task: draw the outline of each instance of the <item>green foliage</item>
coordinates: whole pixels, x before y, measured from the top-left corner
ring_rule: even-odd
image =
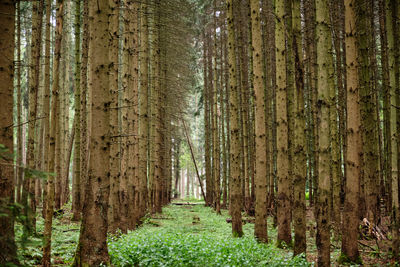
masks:
[[[339,264],[344,265],[352,265],[356,264],[357,265],[362,265],[362,260],[360,256],[354,261],[351,260],[346,254],[342,253],[341,253],[337,261]]]
[[[71,264],[73,260],[74,254],[79,236],[79,224],[70,222],[68,216],[71,214],[67,213],[67,216],[59,216],[53,219],[52,246],[52,258],[53,264],[57,265],[63,263]],[[15,227],[16,240],[18,249],[18,255],[22,266],[34,266],[40,264],[42,256],[44,221],[40,215],[37,219],[37,234],[25,237],[23,231],[23,226],[21,223],[17,223]],[[64,207],[64,209],[68,209],[68,207]]]
[[[201,205],[175,207],[177,206],[165,207],[163,215],[157,215],[158,226],[146,222],[142,227],[119,238],[109,238],[109,251],[113,264],[117,266],[310,266],[302,256],[292,257],[291,253],[278,249],[271,244],[261,244],[254,239],[252,233],[254,225],[250,224],[244,225],[245,236],[241,238],[232,238],[231,225],[225,222],[226,211],[222,217],[217,215]],[[153,218],[152,223],[157,219]]]

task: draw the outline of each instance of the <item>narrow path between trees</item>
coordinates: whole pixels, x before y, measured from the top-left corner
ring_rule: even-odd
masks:
[[[163,214],[156,214],[146,218],[143,225],[137,230],[126,235],[109,239],[109,251],[113,264],[120,266],[247,266],[309,266],[306,261],[300,257],[292,258],[292,252],[280,249],[271,244],[266,245],[256,242],[253,236],[254,224],[244,224],[245,237],[241,238],[232,238],[231,225],[225,221],[229,216],[226,210],[222,210],[222,216],[218,215],[209,208],[200,205],[171,205],[163,208]],[[181,204],[186,202],[180,201]]]

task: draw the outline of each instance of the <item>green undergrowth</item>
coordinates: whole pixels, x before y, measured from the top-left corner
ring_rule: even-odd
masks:
[[[67,265],[71,264],[74,256],[74,254],[79,237],[79,223],[71,222],[70,219],[70,211],[69,213],[70,205],[64,207],[63,212],[59,214],[53,219],[52,236],[52,264],[56,266]],[[15,227],[16,242],[18,247],[18,255],[21,266],[35,266],[41,264],[42,254],[44,221],[40,215],[37,215],[36,233],[30,235],[26,238],[23,238],[23,228],[21,224],[17,223]]]
[[[302,256],[293,258],[291,252],[277,248],[272,244],[259,244],[253,237],[253,224],[244,224],[244,238],[232,238],[231,225],[226,222],[227,214],[224,210],[221,217],[202,205],[180,206],[169,205],[163,209],[163,214],[158,214],[145,219],[144,224],[138,229],[120,237],[110,237],[109,242],[109,251],[113,265],[120,266],[310,266]]]

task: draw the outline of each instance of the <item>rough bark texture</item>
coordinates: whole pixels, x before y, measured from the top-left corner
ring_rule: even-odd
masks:
[[[111,106],[110,107],[110,134],[111,138],[110,149],[110,193],[108,217],[109,232],[115,232],[119,226],[120,216],[120,206],[119,191],[121,175],[120,170],[120,141],[121,137],[119,134],[119,116],[118,112],[119,104],[118,97],[119,93],[118,82],[119,59],[118,55],[119,45],[119,0],[109,0],[111,12],[109,20],[109,40],[110,44],[109,55],[109,60],[111,64],[108,66],[109,70],[109,85]]]
[[[0,3],[0,19],[2,22],[0,25],[0,51],[2,51],[2,55],[0,58],[0,98],[2,102],[0,106],[0,143],[9,151],[2,155],[2,158],[13,151],[13,90],[14,68],[14,61],[15,19],[15,1],[7,0]],[[0,160],[0,194],[0,212],[7,215],[0,217],[0,265],[5,265],[9,263],[19,264],[16,255],[16,246],[14,238],[14,220],[8,206],[14,202],[14,169],[12,165],[12,158],[9,160]]]
[[[91,113],[92,117],[90,149],[89,172],[88,180],[85,189],[85,197],[83,209],[83,218],[81,226],[81,232],[74,263],[75,266],[90,266],[104,264],[109,264],[109,258],[107,246],[107,218],[109,191],[110,173],[110,162],[109,158],[110,148],[109,113],[110,105],[110,93],[108,89],[108,71],[107,67],[110,64],[108,55],[109,45],[108,19],[111,13],[110,6],[108,0],[94,1],[89,0],[89,26],[91,30],[90,42],[90,57],[91,59],[90,70],[92,77],[89,89],[92,93],[92,98]],[[97,55],[104,55],[100,57]]]
[[[79,209],[80,213],[82,210],[84,199],[84,190],[86,183],[87,179],[88,153],[88,134],[87,127],[88,123],[87,102],[87,95],[88,73],[88,63],[89,41],[88,6],[88,0],[83,0],[83,11],[82,15],[83,19],[83,29],[82,44],[81,67],[81,76],[80,85],[81,93],[80,102],[81,112],[81,117],[80,126],[81,130],[80,163],[80,183],[81,185],[79,189],[80,191],[80,200]]]
[[[356,38],[356,25],[355,0],[345,0],[345,41],[346,45],[347,99],[347,146],[346,155],[347,174],[345,186],[345,199],[343,212],[342,247],[342,261],[360,262],[358,247],[358,232],[359,220],[358,215],[360,176],[361,160],[360,156],[361,150],[361,144],[359,95],[359,83]]]
[[[211,179],[211,168],[210,147],[210,122],[209,118],[210,108],[209,106],[210,104],[208,100],[209,98],[208,75],[208,66],[207,62],[208,56],[207,57],[208,46],[208,42],[203,31],[203,56],[204,86],[203,90],[204,112],[205,136],[205,167],[206,189],[206,205],[210,206],[212,198],[211,196],[212,192]]]
[[[81,143],[81,101],[80,103],[81,95],[81,91],[80,84],[81,74],[80,37],[80,15],[81,1],[77,0],[75,2],[75,67],[75,116],[74,120],[75,124],[73,127],[75,127],[74,155],[74,170],[72,188],[72,206],[73,220],[80,220],[80,213],[81,209],[80,204],[81,171],[80,161]],[[84,113],[83,116],[87,116]]]
[[[213,114],[214,118],[213,123],[213,149],[214,171],[214,199],[215,203],[214,207],[217,213],[220,214],[220,153],[220,141],[219,130],[218,123],[219,125],[218,95],[218,81],[217,58],[218,49],[217,36],[217,29],[216,4],[217,0],[214,0],[214,26],[213,33],[214,37],[213,62],[214,71],[213,74],[214,75],[213,80]]]
[[[267,136],[265,119],[265,96],[263,83],[265,78],[264,75],[262,61],[262,49],[261,30],[259,6],[259,0],[250,0],[251,14],[251,27],[253,55],[253,61],[255,100],[255,148],[256,152],[255,175],[255,197],[256,201],[255,206],[255,227],[254,234],[257,239],[262,242],[268,242],[267,221],[266,197],[267,193],[267,175],[269,171],[269,162],[267,162],[268,147],[267,144]]]
[[[52,100],[51,107],[51,122],[49,141],[49,147],[48,164],[47,168],[48,172],[53,173],[55,172],[56,134],[59,122],[57,115],[59,108],[59,84],[60,76],[59,76],[61,53],[62,30],[63,24],[63,0],[58,0],[57,2],[55,40],[53,68]],[[51,266],[51,245],[52,227],[55,193],[54,175],[48,176],[47,191],[47,198],[44,233],[44,240],[42,264],[44,266]]]
[[[148,139],[149,130],[148,129],[148,98],[149,100],[148,91],[148,66],[149,62],[148,39],[149,32],[148,28],[147,7],[147,1],[144,1],[141,5],[141,12],[142,16],[140,22],[141,37],[140,48],[140,80],[139,103],[139,153],[140,157],[139,162],[139,176],[140,186],[138,194],[139,204],[138,203],[139,212],[138,216],[144,215],[146,209],[147,197],[147,181]]]
[[[231,207],[230,209],[232,217],[232,232],[234,237],[239,237],[243,236],[241,211],[242,207],[242,199],[240,179],[240,137],[238,120],[239,122],[239,111],[237,77],[236,61],[235,48],[236,44],[235,35],[235,30],[234,9],[237,3],[235,0],[227,0],[227,11],[228,33],[228,52],[230,93],[229,99],[230,109],[230,130],[231,136],[230,147],[230,181],[231,185],[230,198]]]
[[[306,252],[306,204],[305,197],[306,175],[306,149],[305,144],[306,128],[304,108],[304,72],[302,46],[301,25],[301,11],[300,0],[294,0],[292,8],[292,18],[293,50],[295,73],[295,97],[294,106],[295,110],[294,127],[295,125],[294,131],[293,172],[294,176],[293,183],[294,190],[293,197],[293,222],[295,235],[294,250],[295,255]]]
[[[399,202],[399,173],[398,175],[399,161],[398,155],[399,147],[399,137],[398,133],[400,125],[398,105],[400,101],[399,96],[399,59],[400,52],[399,52],[397,47],[400,37],[398,32],[399,22],[399,6],[398,1],[392,0],[386,2],[386,23],[388,43],[389,86],[390,102],[390,143],[391,149],[390,153],[391,169],[391,180],[392,202],[391,204],[392,208],[391,224],[392,222],[392,251],[395,259],[399,259],[400,243],[400,236],[399,231],[400,225]]]
[[[275,31],[276,49],[276,114],[277,118],[276,122],[277,132],[277,148],[278,152],[277,157],[277,180],[278,184],[277,207],[278,233],[278,245],[285,241],[286,245],[291,245],[290,206],[290,187],[289,168],[288,145],[288,135],[287,92],[286,57],[285,32],[285,24],[284,20],[285,16],[285,0],[278,0],[275,5],[276,25]]]
[[[330,23],[328,0],[316,0],[316,35],[318,36],[317,43],[317,51],[318,81],[317,85],[318,89],[318,152],[318,192],[316,200],[316,210],[317,232],[316,241],[318,249],[318,266],[330,266],[330,199],[331,185],[330,162],[331,158],[330,153],[330,130],[329,126],[330,118],[330,92],[334,89],[333,62]]]

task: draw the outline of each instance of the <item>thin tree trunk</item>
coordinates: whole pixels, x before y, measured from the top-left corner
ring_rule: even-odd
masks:
[[[81,165],[80,167],[81,160],[80,158],[81,146],[81,90],[80,86],[81,80],[81,61],[80,38],[81,26],[80,22],[81,6],[81,0],[75,0],[75,16],[74,20],[75,26],[75,89],[75,114],[74,123],[75,134],[74,153],[74,169],[72,187],[72,211],[73,215],[72,220],[77,221],[80,219],[80,197],[81,175]],[[82,114],[84,117],[87,114]]]
[[[51,118],[49,142],[48,168],[47,169],[49,173],[54,173],[55,169],[56,139],[58,137],[56,134],[59,122],[59,120],[57,116],[59,108],[59,93],[60,73],[61,45],[62,38],[63,16],[63,0],[58,0],[57,3],[56,19],[55,42],[53,68],[53,77],[51,105]],[[44,238],[42,265],[44,266],[51,266],[51,248],[52,226],[55,195],[54,175],[48,175],[47,193],[47,199],[43,240]]]
[[[149,38],[147,7],[147,2],[146,0],[141,3],[141,12],[140,29],[141,33],[140,48],[140,81],[139,104],[139,156],[140,154],[139,163],[139,184],[138,197],[139,201],[138,206],[139,212],[138,216],[140,217],[145,214],[147,201],[147,177],[148,173],[147,169],[148,157],[148,137],[149,133],[148,128],[149,121],[148,104],[149,99],[148,90],[149,85],[148,76],[149,54],[148,46]]]

